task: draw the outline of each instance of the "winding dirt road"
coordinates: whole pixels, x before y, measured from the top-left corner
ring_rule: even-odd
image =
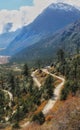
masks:
[[[10,99],[9,105],[11,108],[11,102],[13,101],[13,97],[12,93],[7,90],[4,90],[2,91],[8,94]]]
[[[61,80],[62,82],[58,85],[57,86],[54,91],[54,94],[52,95],[54,95],[48,102],[44,108],[42,112],[43,112],[45,116],[50,110],[51,109],[53,108],[56,102],[60,97],[60,94],[62,86],[64,85],[65,79],[63,78],[50,73],[49,73],[47,69],[43,69],[41,70],[48,74],[52,76]]]
[[[55,76],[57,75],[50,73],[47,69],[43,69],[41,70],[47,74],[51,75],[51,76],[61,80],[62,82],[58,85],[57,86],[54,91],[54,94],[52,95],[54,95],[48,102],[44,108],[42,112],[43,112],[44,115],[46,115],[55,104],[58,99],[60,98],[60,94],[62,86],[64,85],[65,79],[63,77]],[[40,90],[41,85],[39,81],[37,79],[35,75],[35,74],[37,71],[37,70],[33,72],[31,76],[32,76],[34,81]]]
[[[61,80],[62,82],[58,85],[57,86],[54,91],[54,95],[48,102],[45,106],[42,111],[45,116],[54,106],[57,101],[60,97],[60,92],[63,85],[64,85],[65,79],[61,77],[57,76],[56,75],[49,72],[48,71],[47,69],[43,69],[41,70],[47,74],[51,75],[51,76]],[[37,79],[35,75],[35,74],[37,71],[37,70],[33,72],[32,73],[31,75],[34,81],[40,90],[41,85],[39,81]],[[22,126],[20,127],[25,128],[29,125],[30,125],[30,122],[28,120],[28,122],[22,125]]]
[[[35,75],[35,74],[37,71],[37,70],[33,72],[32,71],[31,77],[32,75],[33,80],[36,84],[39,89],[40,89],[41,85],[39,81],[37,79]]]

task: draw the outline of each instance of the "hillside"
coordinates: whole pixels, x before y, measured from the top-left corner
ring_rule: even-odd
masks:
[[[27,47],[32,45],[33,44],[38,42],[43,39],[43,37],[47,38],[49,36],[53,33],[54,33],[59,30],[63,28],[67,25],[79,19],[80,19],[80,11],[74,7],[70,5],[61,3],[57,3],[59,4],[52,4],[43,11],[32,23],[27,26],[23,27],[19,35],[17,35],[17,36],[10,44],[7,48],[5,52],[5,54],[10,55],[15,55],[13,54],[17,53],[23,49]]]
[[[0,83],[1,87],[0,96],[1,99],[0,118],[2,121],[0,125],[1,130],[21,130],[19,129],[26,130],[75,130],[79,130],[80,126],[80,82],[79,78],[80,72],[80,55],[76,55],[71,58],[70,57],[66,58],[62,58],[65,57],[65,53],[64,56],[59,59],[55,67],[45,67],[41,69],[36,69],[34,72],[33,69],[28,68],[27,64],[24,65],[20,64],[6,65],[0,66]],[[43,78],[43,82],[41,86],[40,78]],[[40,86],[37,86],[39,82]],[[57,80],[57,85],[55,84],[56,82]],[[47,107],[47,112],[45,111],[46,109]],[[60,52],[60,56],[62,55]],[[6,109],[3,108],[5,107]]]
[[[0,48],[5,48],[9,45],[11,41],[13,41],[14,38],[18,35],[20,30],[18,29],[17,31],[13,32],[8,32],[1,34],[0,35]]]
[[[80,106],[80,98],[72,98],[68,100],[63,103],[59,102],[55,105],[58,107],[56,111],[54,114],[54,109],[52,110],[49,116],[50,117],[48,121],[46,122],[48,123],[46,123],[41,126],[36,123],[34,123],[27,127],[21,130],[79,130],[80,126],[80,107],[77,106]],[[57,105],[58,103],[58,106]]]
[[[19,62],[23,61],[32,62],[37,60],[38,59],[44,60],[48,60],[52,58],[55,58],[55,56],[57,52],[58,49],[63,48],[68,55],[70,54],[71,55],[75,54],[77,50],[77,48],[80,49],[80,21],[78,21],[76,22],[72,24],[71,24],[64,29],[58,32],[54,35],[53,33],[53,35],[46,38],[31,46],[25,49],[19,53],[18,53],[12,57],[11,61],[15,61]]]
[[[80,82],[79,78],[80,80],[79,74],[80,76],[80,55],[75,55],[72,59],[68,58],[69,59],[64,59],[65,63],[65,66],[64,63],[64,62],[59,61],[59,63],[62,63],[58,65],[59,69],[58,69],[61,75],[63,71],[60,71],[63,69],[65,72],[65,79],[66,79],[65,83],[62,88],[61,90],[60,97],[57,101],[53,107],[49,112],[49,113],[46,114],[45,118],[46,122],[42,125],[39,124],[37,120],[35,124],[34,122],[23,129],[21,130],[79,130],[80,128]],[[57,65],[56,63],[56,69],[57,67],[58,63]],[[67,98],[62,98],[62,97],[66,97]],[[64,70],[63,65],[65,68]],[[58,71],[57,74],[59,74]]]
[[[0,7],[0,33],[1,31],[0,38],[0,130],[80,130],[80,4],[79,0],[69,0],[67,3],[67,0],[25,0],[26,4],[21,0],[18,1],[16,0],[6,2],[2,1]]]

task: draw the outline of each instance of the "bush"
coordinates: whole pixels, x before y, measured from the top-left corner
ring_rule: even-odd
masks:
[[[60,99],[62,100],[66,100],[71,88],[70,87],[70,81],[66,81],[65,85],[64,86],[64,87],[61,92],[61,96]]]
[[[72,81],[71,84],[71,91],[72,95],[75,95],[78,89],[78,85],[77,81]]]
[[[41,125],[45,122],[45,118],[43,113],[41,112],[40,112],[36,114],[32,117],[32,121],[36,121],[37,122]]]
[[[46,80],[43,87],[43,98],[46,100],[50,99],[53,95],[54,88],[55,88],[53,84],[54,82],[54,81],[53,77],[49,75],[46,79]]]
[[[13,124],[12,128],[13,126],[13,130],[20,128],[19,124],[16,122],[17,123]]]
[[[61,96],[60,99],[62,100],[66,100],[68,95],[68,92],[64,87],[61,92]]]
[[[64,100],[66,100],[67,97],[70,92],[71,92],[72,96],[73,94],[74,96],[79,88],[79,83],[78,85],[77,81],[67,80],[64,86],[64,87],[61,92],[61,98],[59,99]]]

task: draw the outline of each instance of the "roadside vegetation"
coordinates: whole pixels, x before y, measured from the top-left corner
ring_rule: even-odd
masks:
[[[51,121],[53,118],[53,114],[52,114],[45,116],[42,111],[46,104],[54,95],[55,84],[60,84],[61,82],[58,78],[57,80],[50,75],[48,75],[44,72],[42,72],[41,67],[42,67],[41,63],[42,62],[38,60],[37,64],[37,68],[33,69],[28,68],[28,66],[27,64],[21,65],[19,64],[9,65],[10,64],[6,65],[0,66],[0,127],[3,128],[7,126],[4,124],[10,125],[15,130],[15,129],[19,129],[21,127],[21,123],[25,118],[28,121],[36,122],[37,124],[41,125],[46,121]],[[62,85],[62,89],[60,95],[60,102],[64,102],[70,97],[68,96],[74,97],[78,97],[79,99],[80,87],[80,54],[78,54],[74,56],[66,57],[65,52],[61,49],[60,49],[57,54],[57,58],[55,63],[50,63],[51,67],[49,68],[51,69],[47,68],[50,73],[53,73],[57,75],[62,76],[65,78],[65,83],[63,87]],[[41,86],[39,89],[35,84],[32,77],[31,76],[32,71],[37,69],[38,71],[34,74],[36,74],[36,78],[40,81],[41,85]]]
[[[69,94],[72,94],[70,95],[74,96],[78,93],[76,92],[80,92],[80,56],[78,53],[77,55],[66,58],[65,57],[65,52],[63,50],[59,50],[58,55],[58,63],[56,67],[57,72],[63,75],[64,77],[65,75],[66,80],[65,84],[61,92],[61,100],[66,100]]]
[[[54,69],[52,70],[53,71],[49,70],[50,72],[65,78],[65,83],[63,87],[62,85],[62,89],[60,95],[60,100],[58,100],[55,104],[55,105],[46,116],[45,121],[47,122],[41,126],[37,124],[34,124],[34,123],[27,127],[27,130],[29,129],[32,130],[51,130],[49,129],[54,130],[79,130],[80,128],[80,55],[79,53],[73,56],[67,57],[63,49],[60,49],[58,52],[57,57],[58,57],[54,65]],[[48,82],[48,78],[46,82],[46,79],[44,84],[46,83]],[[47,88],[47,83],[46,85]],[[26,130],[25,128],[24,130]]]
[[[40,105],[46,101],[44,100],[48,101],[53,95],[54,87],[53,82],[53,78],[51,76],[47,76],[47,77],[43,85],[40,90],[36,85],[35,85],[32,77],[31,76],[31,72],[26,63],[22,68],[16,67],[15,65],[15,70],[10,68],[10,69],[4,66],[4,70],[1,66],[0,77],[0,98],[1,102],[0,109],[0,118],[3,125],[0,124],[2,127],[7,122],[14,128],[12,129],[20,128],[20,123],[23,119],[27,118],[29,120],[38,122],[39,124],[43,124],[45,121],[45,117],[41,110],[37,113],[35,113]],[[9,96],[8,92],[10,92],[12,96],[12,99],[10,99],[10,94]],[[6,90],[7,91],[7,96],[6,94],[4,90]],[[8,104],[12,103],[11,104],[11,105]]]

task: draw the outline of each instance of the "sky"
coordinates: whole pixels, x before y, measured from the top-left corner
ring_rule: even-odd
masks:
[[[15,9],[15,10],[20,8],[22,6],[32,6],[33,4],[33,0],[0,0],[0,9],[6,9],[11,10]]]
[[[33,21],[46,7],[53,3],[61,2],[70,4],[75,6],[79,6],[80,8],[80,0],[0,0],[0,33],[4,32],[5,28],[4,30],[5,26],[9,32],[10,29],[10,31],[14,31],[18,28],[20,28],[25,25],[27,25]],[[8,24],[8,28],[7,26]],[[10,24],[10,28],[9,26]]]

